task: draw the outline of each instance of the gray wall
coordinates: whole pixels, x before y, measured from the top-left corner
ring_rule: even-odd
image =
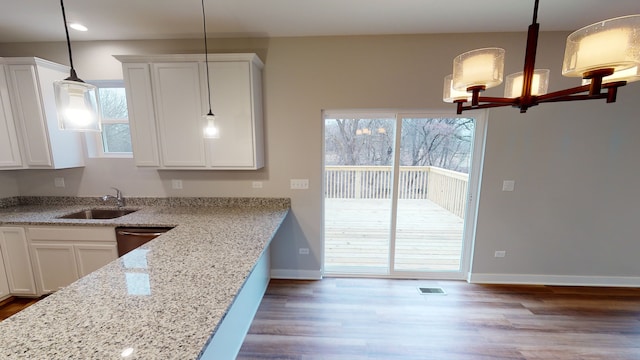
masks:
[[[271,267],[302,276],[313,274],[321,267],[322,109],[366,108],[417,109],[453,112],[453,107],[441,102],[442,78],[451,71],[451,60],[456,54],[475,48],[498,45],[508,50],[505,74],[522,70],[525,33],[491,34],[245,39],[226,39],[212,42],[216,52],[257,52],[265,62],[264,85],[267,167],[261,171],[233,172],[159,171],[135,168],[131,159],[90,159],[85,168],[53,171],[12,171],[21,195],[100,195],[108,192],[109,186],[118,186],[129,196],[283,196],[292,198],[292,215],[274,244]],[[640,199],[640,193],[636,188],[639,145],[633,138],[640,128],[631,111],[640,94],[640,85],[632,84],[623,89],[617,104],[599,102],[542,105],[523,115],[511,108],[495,109],[489,113],[487,140],[472,271],[478,281],[547,282],[615,282],[618,276],[626,276],[640,283],[640,263],[633,258],[640,253],[640,242],[633,235],[640,213],[634,206]],[[86,80],[121,78],[121,70],[111,54],[168,53],[202,52],[201,40],[74,43],[74,60],[79,75]],[[563,78],[560,73],[565,33],[543,33],[539,42],[538,67],[551,68],[551,91],[577,85],[579,80]],[[49,44],[0,44],[0,56],[37,56],[67,64],[64,43]],[[310,178],[310,190],[294,191],[287,189],[290,178]],[[515,192],[501,192],[501,186],[504,179],[516,180]],[[69,185],[64,189],[53,188],[53,177],[64,176]],[[170,190],[170,180],[175,178],[184,180],[184,190]],[[500,259],[493,258],[494,250],[507,250],[507,257]],[[251,189],[251,181],[264,181],[264,189]],[[297,255],[298,247],[310,247],[311,255]],[[488,91],[486,95],[501,95],[501,89]]]
[[[5,172],[0,172],[0,198],[18,196],[19,192],[17,182],[15,176],[9,171]]]

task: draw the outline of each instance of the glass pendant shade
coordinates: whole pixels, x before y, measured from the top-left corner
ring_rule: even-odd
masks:
[[[585,73],[609,68],[615,71],[623,70],[640,64],[640,15],[631,15],[602,21],[585,27],[574,32],[567,37],[562,74],[569,77],[584,77]]]
[[[504,96],[508,98],[514,98],[522,96],[524,77],[523,72],[517,72],[507,76],[505,80],[505,89]],[[550,69],[536,69],[533,74],[531,90],[531,95],[537,96],[538,95],[542,95],[547,93],[548,88]]]
[[[101,118],[98,103],[96,86],[83,82],[77,75],[73,65],[73,60],[64,4],[64,0],[60,0],[60,3],[64,25],[70,66],[70,76],[64,80],[54,81],[54,95],[58,119],[58,126],[60,130],[83,131],[101,131]]]
[[[448,74],[444,79],[443,94],[443,101],[445,102],[452,103],[457,100],[463,100],[467,101],[471,100],[471,94],[465,91],[459,91],[453,88],[452,84],[453,84],[452,74]]]
[[[219,139],[220,137],[220,132],[218,128],[215,123],[215,117],[216,116],[211,113],[208,114],[203,116],[205,123],[205,125],[203,131],[203,135],[205,139]]]
[[[65,79],[54,82],[54,91],[58,117],[58,125],[61,130],[86,131],[94,131],[101,132],[101,127],[100,114],[98,106],[96,86],[82,82]]]
[[[460,91],[466,91],[468,87],[479,86],[485,86],[487,89],[502,84],[503,78],[504,60],[505,50],[500,48],[484,48],[470,51],[462,54],[453,59],[453,89]]]

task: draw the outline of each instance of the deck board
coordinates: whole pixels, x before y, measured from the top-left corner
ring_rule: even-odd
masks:
[[[386,274],[388,266],[388,257],[391,211],[391,201],[387,199],[325,199],[325,273],[353,274],[364,273]],[[429,200],[410,200],[400,199],[398,205],[398,216],[396,236],[396,271],[455,271],[459,270],[462,247],[463,219],[453,214]]]

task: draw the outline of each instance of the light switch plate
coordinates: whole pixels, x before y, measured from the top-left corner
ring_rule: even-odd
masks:
[[[253,181],[252,184],[252,188],[257,189],[263,188],[263,183],[260,181]]]
[[[182,180],[178,179],[173,179],[171,180],[172,184],[172,189],[183,189],[183,185]]]
[[[504,180],[503,182],[502,191],[514,191],[515,181],[513,180]]]
[[[290,188],[293,189],[297,190],[308,189],[309,187],[309,180],[307,179],[291,179],[290,182]]]
[[[60,188],[65,188],[65,181],[63,177],[57,177],[55,178],[54,179],[54,186]]]

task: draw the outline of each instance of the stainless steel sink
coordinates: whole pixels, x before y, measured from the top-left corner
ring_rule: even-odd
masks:
[[[65,219],[113,219],[138,211],[129,209],[128,210],[122,209],[89,209],[61,216],[58,218]]]

